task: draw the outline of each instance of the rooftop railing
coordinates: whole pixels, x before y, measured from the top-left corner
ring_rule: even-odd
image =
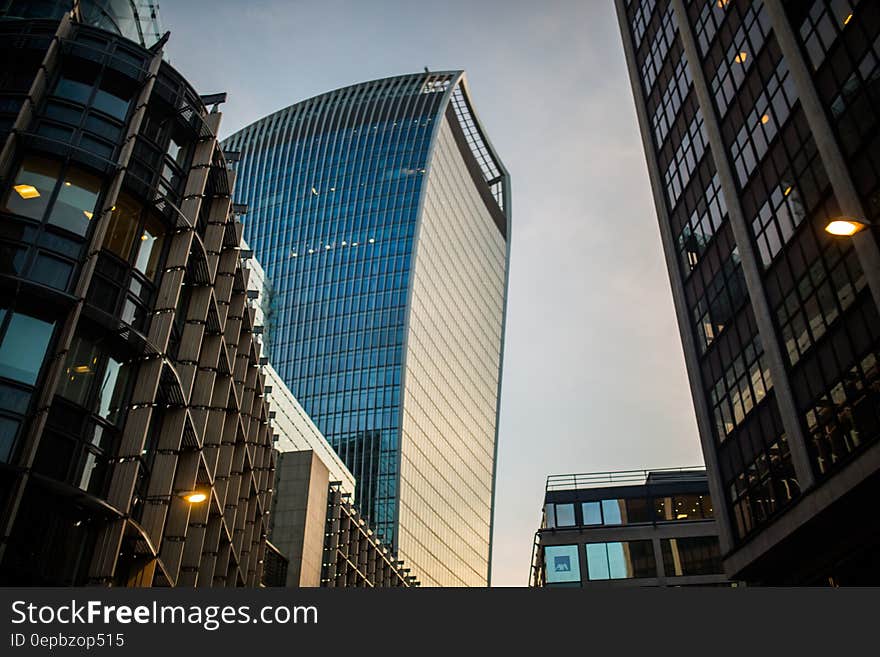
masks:
[[[631,470],[607,472],[552,475],[546,479],[545,492],[567,490],[574,490],[615,486],[642,485],[650,483],[673,483],[699,480],[706,477],[705,466],[689,466],[688,467],[645,470]]]

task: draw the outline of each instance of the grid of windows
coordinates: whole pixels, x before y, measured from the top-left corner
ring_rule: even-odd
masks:
[[[733,318],[747,298],[748,294],[737,246],[733,248],[718,270],[711,274],[708,267],[700,268],[699,275],[709,278],[704,281],[702,294],[692,306],[692,314],[699,343],[703,353],[710,346]]]
[[[779,129],[786,121],[796,100],[796,91],[785,61],[780,59],[772,75],[764,82],[764,86],[751,107],[742,111],[743,116],[738,116],[739,108],[744,106],[746,95],[741,95],[738,103],[731,112],[735,125],[742,126],[730,144],[730,152],[740,186],[744,188],[758,164],[765,156],[771,143],[778,133]]]
[[[850,25],[854,17],[854,5],[859,5],[858,0],[814,0],[807,10],[807,2],[796,3],[802,5],[793,11],[805,11],[797,28],[801,39],[804,45],[810,62],[815,70],[819,69],[841,32]]]
[[[237,198],[249,208],[244,220],[245,235],[274,289],[270,340],[274,367],[356,478],[358,508],[383,542],[400,551],[426,584],[483,584],[486,578],[507,244],[503,229],[505,199],[483,194],[488,183],[507,194],[506,172],[488,181],[466,127],[480,130],[470,115],[459,117],[448,98],[463,85],[461,72],[443,72],[401,76],[340,89],[291,106],[261,120],[230,137],[224,145],[242,154],[238,163]],[[468,101],[457,108],[470,113]]]
[[[772,381],[759,335],[755,335],[735,357],[719,379],[714,384],[710,392],[710,403],[713,409],[718,439],[723,442],[733,431],[764,398],[772,386]]]
[[[821,256],[816,258],[810,267],[776,309],[777,320],[780,327],[782,340],[791,366],[797,364],[804,354],[825,335],[837,318],[842,316],[853,304],[859,291],[865,287],[866,281],[854,248],[843,254],[839,249],[831,247]],[[793,248],[801,248],[799,243]]]
[[[811,3],[797,3],[786,7],[806,53],[813,64],[816,88],[825,107],[869,218],[873,220],[880,218],[880,114],[880,6],[874,2],[858,2],[842,0],[815,0]]]
[[[723,484],[737,536],[742,539],[764,524],[798,497],[801,491],[793,466],[787,438],[784,431],[773,391],[771,391],[760,408],[737,429],[734,435],[719,448],[719,461]]]
[[[762,1],[747,4],[744,12],[740,14],[742,3],[732,3],[728,5],[727,12],[729,16],[726,20],[739,26],[731,37],[729,28],[720,31],[720,37],[707,56],[705,62],[705,67],[719,116],[724,116],[732,100],[736,97],[743,82],[753,66],[769,32],[769,21]]]
[[[876,441],[880,435],[880,377],[878,373],[878,349],[873,349],[863,356],[847,361],[849,346],[838,338],[833,346],[829,344],[823,351],[823,357],[806,362],[805,386],[797,391],[812,396],[806,407],[805,419],[809,436],[808,443],[815,471],[821,477],[825,477],[850,460],[853,455]],[[877,328],[880,323],[876,310],[869,300],[862,309],[865,333],[872,334],[874,344],[878,343]]]
[[[668,3],[656,32],[647,49],[641,68],[641,77],[646,96],[650,94],[656,80],[662,68],[667,55],[675,39],[677,27],[673,19],[674,13],[671,3]]]
[[[711,180],[702,193],[694,203],[688,202],[679,206],[677,212],[681,212],[692,204],[693,208],[678,236],[677,240],[683,275],[687,277],[697,266],[701,258],[706,251],[710,241],[727,218],[727,209],[718,174],[713,172]],[[708,166],[714,171],[714,164],[708,161]]]
[[[670,131],[672,139],[668,139],[661,155],[661,167],[664,171],[665,188],[670,206],[674,207],[681,196],[708,147],[708,141],[701,111],[696,105],[696,100],[685,104],[684,109],[679,115],[679,119]],[[670,144],[676,144],[674,150],[670,150]]]
[[[651,116],[651,122],[656,142],[658,146],[662,145],[671,127],[675,121],[678,112],[688,93],[692,83],[691,75],[687,65],[687,61],[683,53],[679,52],[670,59],[670,74],[665,87],[660,93],[656,108],[652,112],[651,107],[652,103],[650,99],[648,105]]]
[[[258,256],[276,293],[273,365],[357,479],[360,510],[384,542],[393,545],[399,457],[400,389],[407,293],[417,213],[439,93],[423,93],[422,80],[402,78],[386,90],[390,107],[378,114],[364,88],[336,92],[347,106],[320,105],[307,101],[251,126],[230,139],[229,148],[246,150],[239,166],[239,200],[249,206],[244,236]]]
[[[645,0],[636,4],[635,12],[631,19],[631,27],[633,34],[635,43],[639,44],[643,37],[650,21],[658,0]]]

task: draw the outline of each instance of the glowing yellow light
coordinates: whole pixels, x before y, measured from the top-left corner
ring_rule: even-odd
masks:
[[[717,0],[717,4],[718,8],[724,8],[729,4],[729,0]]]
[[[769,122],[770,118],[768,114],[763,114],[761,118],[761,122],[762,124],[766,124]]]
[[[852,219],[838,219],[829,222],[825,227],[825,231],[836,236],[851,236],[867,227],[866,223]]]
[[[735,57],[735,61],[738,63],[745,63],[748,57],[748,53],[744,51],[740,51]]]
[[[69,187],[72,186],[72,183],[68,181],[65,181],[64,185]]]
[[[34,186],[25,184],[13,186],[15,190],[22,198],[27,199],[35,198],[40,196],[39,192]]]
[[[147,233],[143,233],[140,240],[145,241],[149,239],[149,235]]]
[[[93,218],[93,213],[88,211],[85,211],[84,209],[83,213],[89,221],[90,220]]]
[[[848,25],[848,24],[851,20],[853,16],[853,14],[851,13],[844,19],[843,23],[844,25]]]
[[[77,374],[86,374],[91,372],[90,366],[86,365],[81,365],[73,367],[72,371]]]
[[[207,494],[202,492],[195,491],[187,493],[182,496],[184,500],[191,504],[196,504],[201,503],[207,500]]]
[[[788,196],[791,192],[792,191],[792,187],[791,186],[787,186],[783,193],[784,193],[784,196]]]

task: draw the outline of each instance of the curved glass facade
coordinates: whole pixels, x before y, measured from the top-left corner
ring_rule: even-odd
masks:
[[[502,210],[508,179],[470,112],[461,71],[400,76],[345,88],[299,103],[269,116],[228,138],[224,148],[239,152],[237,200],[248,205],[244,232],[275,290],[270,358],[275,368],[356,477],[359,506],[383,541],[394,545],[425,584],[485,584],[488,567],[496,424],[507,253],[507,218]],[[429,326],[427,336],[415,331],[413,317],[450,310],[434,303],[442,298],[432,288],[413,282],[434,242],[451,236],[458,240],[470,236],[469,246],[488,258],[448,279],[449,271],[431,270],[435,287],[451,290],[486,290],[473,300],[477,313],[465,313],[443,327]],[[435,418],[469,417],[469,421],[438,422],[450,432],[445,442],[421,425],[410,426],[408,409],[420,399],[411,385],[422,378],[412,370],[412,352],[417,345],[429,349],[428,378],[447,369],[455,375],[423,389],[437,395]],[[426,235],[426,190],[434,186],[432,168],[439,152],[454,148],[457,174],[431,202],[457,208]],[[446,466],[414,456],[418,448],[430,445],[442,454]],[[468,379],[468,371],[480,373],[478,386],[459,390],[456,384]],[[458,486],[456,481],[473,467],[480,471],[472,485]],[[466,415],[474,398],[480,399],[482,416]],[[477,349],[460,349],[478,335]],[[437,146],[443,131],[450,132],[446,146]],[[466,443],[480,446],[474,452],[457,449]],[[459,207],[460,198],[469,198],[472,205]]]
[[[162,33],[159,18],[159,3],[146,0],[79,0],[82,22],[132,40],[145,47],[151,46],[160,38]],[[0,18],[47,18],[59,20],[65,12],[71,11],[75,3],[71,0],[0,0]]]

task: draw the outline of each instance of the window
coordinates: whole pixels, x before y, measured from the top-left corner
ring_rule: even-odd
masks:
[[[713,511],[711,498],[709,494],[683,494],[655,498],[656,512],[657,521],[704,520],[713,518]]]
[[[104,239],[103,248],[111,251],[128,263],[134,254],[134,267],[146,276],[153,281],[160,270],[163,250],[165,226],[157,216],[147,212],[142,224],[143,209],[141,204],[128,194],[120,194]]]
[[[9,212],[40,221],[48,206],[54,188],[59,176],[60,165],[56,162],[45,158],[31,156],[26,158],[20,166],[12,187],[9,191],[4,202],[4,209]]]
[[[144,228],[141,234],[135,263],[135,267],[150,279],[154,280],[159,269],[164,239],[164,227],[161,221],[152,214],[147,214]]]
[[[585,546],[587,559],[588,579],[594,581],[613,579],[622,579],[656,577],[656,565],[652,541],[648,540],[599,543],[592,543]]]
[[[47,221],[84,237],[87,232],[95,211],[100,191],[100,178],[71,167],[67,172]]]
[[[130,372],[129,366],[110,355],[100,343],[77,334],[72,343],[65,364],[64,374],[56,392],[60,396],[76,404],[89,410],[112,423],[118,424],[122,418]]]
[[[672,539],[661,539],[661,546],[666,577],[681,576],[723,574],[719,545],[717,537],[706,536]]]
[[[600,505],[600,502],[587,502],[582,504],[583,524],[586,525],[602,525],[602,517]]]
[[[568,527],[575,526],[574,504],[556,504],[556,527]]]
[[[621,508],[624,504],[624,500],[602,500],[601,505],[604,523],[606,525],[610,525],[623,524]],[[625,511],[624,509],[623,517],[625,517]]]
[[[80,336],[75,336],[67,355],[65,365],[64,376],[57,388],[57,394],[81,406],[85,406],[99,366],[99,352],[96,344]]]
[[[574,545],[562,545],[560,546],[548,546],[544,547],[545,569],[546,584],[580,582],[580,570],[578,556],[578,547]]]
[[[110,221],[104,239],[103,248],[110,250],[124,260],[128,261],[130,257],[133,243],[138,232],[140,220],[139,216],[141,208],[140,204],[127,194],[120,193],[115,206],[112,212]]]
[[[0,376],[30,385],[35,385],[48,345],[53,333],[54,323],[41,320],[22,313],[3,310],[1,323],[3,339],[0,348]]]

